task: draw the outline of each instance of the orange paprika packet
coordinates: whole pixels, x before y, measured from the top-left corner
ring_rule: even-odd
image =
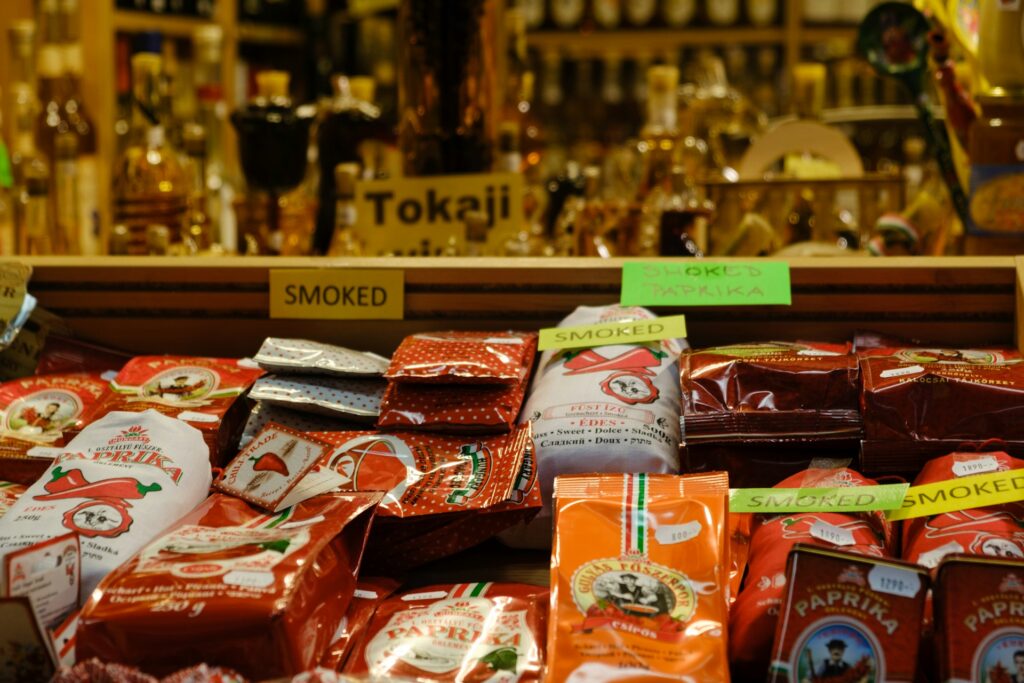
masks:
[[[727,634],[730,564],[728,538],[728,475],[721,472],[687,476],[640,474],[573,475],[555,478],[555,534],[552,558],[552,613],[549,622],[547,682],[556,683],[570,679],[627,682],[677,680],[728,681]]]

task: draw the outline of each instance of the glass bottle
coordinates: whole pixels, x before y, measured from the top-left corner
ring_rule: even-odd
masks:
[[[208,143],[205,128],[198,124],[186,124],[183,131],[183,144],[185,155],[184,171],[188,179],[188,214],[184,236],[185,250],[191,253],[208,252],[215,243],[211,233],[211,221],[209,216],[208,185],[207,177],[208,167],[207,155]]]
[[[581,22],[583,18],[585,7],[584,0],[550,0],[551,4],[549,12],[556,27],[560,29],[567,30],[576,28]]]
[[[167,228],[171,240],[179,239],[185,227],[188,208],[187,182],[173,152],[166,143],[164,129],[160,118],[162,57],[152,53],[137,53],[132,58],[132,69],[134,98],[133,109],[132,143],[119,160],[114,170],[114,220],[116,224],[124,225],[129,234],[128,252],[135,254],[147,254],[147,233],[153,225]]]
[[[472,257],[480,257],[485,255],[488,232],[488,217],[484,212],[474,211],[470,211],[464,214],[463,220],[465,225],[466,243],[465,255]]]
[[[362,247],[354,232],[357,216],[355,205],[355,187],[360,171],[359,165],[354,163],[342,163],[337,166],[334,173],[336,206],[334,213],[335,221],[334,232],[327,255],[332,257],[353,256],[362,256]]]
[[[116,97],[114,132],[116,141],[115,149],[117,158],[124,152],[130,142],[132,111],[131,70],[130,60],[131,56],[131,41],[126,35],[118,35],[115,43]]]
[[[617,29],[620,26],[622,17],[622,4],[621,0],[593,0],[593,11],[594,19],[599,26],[604,29],[611,30]]]
[[[12,133],[11,166],[14,193],[14,219],[17,231],[16,248],[21,255],[26,242],[24,237],[25,217],[24,213],[28,205],[28,178],[43,179],[48,183],[50,177],[48,160],[36,149],[35,138],[36,99],[34,89],[29,83],[15,82],[10,84],[11,96],[15,106],[12,117]],[[48,188],[45,193],[49,202],[49,193]]]
[[[627,21],[634,27],[644,27],[649,25],[656,14],[657,6],[656,0],[628,0],[625,4],[625,12]]]
[[[194,78],[199,122],[205,134],[205,148],[206,216],[210,243],[234,244],[233,214],[229,209],[234,193],[235,184],[228,179],[224,145],[224,128],[227,115],[227,109],[224,97],[221,64],[223,57],[223,31],[218,25],[207,25],[196,30],[193,36],[194,46]]]
[[[38,96],[40,104],[37,125],[37,143],[41,151],[49,158],[53,159],[56,135],[69,127],[64,117],[64,101],[67,95],[66,89],[67,83],[64,77],[63,54],[58,17],[58,0],[40,0],[37,6],[39,41],[37,56]]]
[[[56,247],[59,253],[73,255],[82,253],[80,242],[81,235],[78,211],[79,201],[78,196],[80,191],[79,182],[80,168],[78,164],[78,137],[70,131],[65,131],[58,134],[55,140],[55,153],[53,165],[53,180],[55,200],[56,236]]]
[[[23,255],[53,255],[54,251],[54,233],[51,218],[49,190],[50,182],[48,170],[44,164],[30,164],[25,168],[23,191],[20,201],[20,220],[18,228],[18,254]]]
[[[681,28],[692,22],[697,10],[697,4],[696,0],[662,0],[662,16],[667,26],[674,28]]]
[[[94,122],[85,106],[81,85],[84,64],[80,34],[80,11],[79,0],[59,0],[60,37],[63,54],[65,89],[62,118],[67,123],[67,130],[75,136],[77,151],[76,162],[77,203],[76,207],[80,249],[79,253],[94,254],[98,252],[99,219],[98,142]]]
[[[498,147],[494,169],[495,172],[519,173],[522,168],[522,155],[520,149],[520,132],[518,124],[513,121],[505,121],[499,126]]]
[[[0,256],[9,256],[15,254],[13,190],[14,182],[9,151],[1,134],[0,136]],[[0,131],[3,130],[3,118],[0,114]],[[0,102],[2,102],[2,93],[0,93]]]
[[[738,22],[739,14],[739,0],[715,0],[706,4],[708,18],[711,23],[718,26],[733,26]]]
[[[358,170],[356,176],[361,177],[363,173],[364,161],[360,151],[361,142],[379,136],[382,126],[380,109],[373,104],[374,80],[366,77],[349,78],[339,74],[333,78],[334,95],[328,104],[317,129],[318,162],[320,179],[317,224],[313,247],[316,253],[326,253],[330,247],[335,226],[335,206],[334,188],[331,181],[339,164],[355,164]]]
[[[706,221],[711,212],[710,205],[697,199],[695,190],[689,181],[689,175],[684,167],[678,165],[672,169],[671,180],[672,189],[671,194],[661,209],[659,224],[660,256],[703,257],[700,245],[706,234]]]
[[[546,4],[545,0],[522,0],[520,4],[526,20],[526,25],[529,30],[536,30],[543,26],[546,16]]]
[[[647,73],[647,120],[641,132],[642,141],[643,169],[638,190],[638,200],[642,200],[657,187],[664,186],[668,179],[672,168],[679,135],[677,121],[678,114],[677,95],[679,72],[675,66],[652,66]]]

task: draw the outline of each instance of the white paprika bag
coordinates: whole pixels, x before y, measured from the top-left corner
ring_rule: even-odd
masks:
[[[532,422],[533,438],[544,505],[540,514],[528,525],[513,528],[499,537],[513,547],[547,547],[551,544],[552,498],[555,476],[582,473],[679,473],[680,393],[678,358],[687,341],[670,339],[660,342],[615,345],[544,352],[519,421]],[[645,308],[612,306],[577,308],[557,326],[564,327],[653,319],[657,317]]]
[[[112,412],[88,426],[58,454],[45,474],[29,488],[0,520],[0,561],[9,552],[72,532],[79,535],[82,557],[80,600],[84,602],[102,578],[207,498],[211,480],[208,448],[199,429],[151,409],[141,412]]]

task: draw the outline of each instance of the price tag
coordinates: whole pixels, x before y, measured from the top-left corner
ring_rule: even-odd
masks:
[[[685,337],[686,333],[685,316],[679,315],[654,319],[625,322],[616,322],[574,327],[540,329],[538,350],[592,347],[619,344],[628,344]]]
[[[823,521],[816,521],[811,527],[809,532],[812,537],[819,539],[840,547],[854,545],[856,541],[853,535],[852,531]]]
[[[999,470],[999,462],[992,455],[984,455],[970,460],[960,461],[953,464],[951,470],[957,478],[961,477],[992,472]]]
[[[889,520],[894,521],[934,515],[963,510],[997,505],[1024,500],[1024,470],[1010,470],[964,477],[952,480],[910,487],[899,509],[890,510],[885,514]]]
[[[925,369],[919,365],[910,366],[890,369],[882,371],[879,375],[882,378],[889,378],[907,376],[925,372]]]
[[[628,262],[623,265],[621,295],[621,304],[626,305],[655,306],[737,306],[760,305],[791,305],[790,271],[788,263],[776,261],[742,261],[712,262],[700,260],[653,262]]]
[[[400,320],[404,314],[404,272],[400,270],[358,269],[282,269],[270,271],[270,317],[277,319],[350,319],[373,320],[379,319]]]
[[[921,582],[919,574],[914,571],[893,566],[879,564],[872,567],[868,574],[868,580],[870,588],[877,592],[909,598],[914,598],[921,589]]]
[[[73,611],[77,609],[81,574],[81,554],[78,536],[72,532],[9,553],[4,559],[8,596],[29,596],[40,623],[47,629],[56,628]]]
[[[658,526],[655,530],[655,538],[661,545],[671,545],[687,541],[697,537],[703,528],[699,521],[694,520],[683,524],[679,524]]]
[[[773,514],[800,512],[850,512],[884,510],[895,510],[899,508],[908,489],[909,484],[889,484],[873,486],[826,488],[755,488],[730,490],[729,512]]]

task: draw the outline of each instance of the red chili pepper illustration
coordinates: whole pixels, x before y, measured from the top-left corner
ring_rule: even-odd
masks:
[[[606,358],[590,348],[577,354],[566,361],[565,366],[570,371],[565,375],[573,375],[618,370],[630,370],[636,373],[651,375],[655,374],[650,368],[658,367],[665,356],[664,352],[651,350],[645,346],[628,350],[613,358]]]
[[[270,452],[249,459],[254,461],[253,470],[259,472],[267,471],[274,472],[286,477],[290,474],[287,465],[281,457],[274,453]]]
[[[53,478],[44,487],[49,493],[35,496],[35,500],[46,501],[78,498],[128,500],[142,499],[146,494],[163,490],[158,483],[144,485],[134,478],[115,478],[89,483],[78,469],[64,472],[59,466],[53,473]]]

